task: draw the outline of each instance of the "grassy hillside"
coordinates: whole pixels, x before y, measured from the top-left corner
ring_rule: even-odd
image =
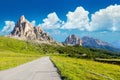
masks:
[[[31,44],[24,41],[22,41],[10,38],[6,37],[0,37],[0,51],[4,50],[8,50],[11,51],[16,52],[29,53],[36,52],[35,46]]]
[[[2,70],[17,66],[21,64],[25,63],[38,58],[42,56],[39,54],[34,54],[37,53],[35,46],[29,43],[22,41],[20,41],[18,40],[5,37],[0,37],[0,70]]]
[[[6,37],[0,37],[0,51],[5,50],[14,51],[12,52],[21,53],[37,53],[41,54],[40,53],[46,54],[53,53],[51,54],[57,53],[62,54],[66,54],[71,57],[76,57],[81,58],[79,57],[84,58],[97,58],[95,57],[100,58],[114,58],[120,56],[120,54],[111,52],[108,51],[95,49],[89,48],[78,46],[61,46],[55,45],[41,44],[31,43],[24,41],[22,41]]]
[[[57,56],[52,56],[52,59],[53,61],[59,69],[63,78],[65,79],[63,80],[120,80],[120,66],[111,64],[101,63],[86,59],[70,58],[71,57]]]
[[[31,41],[31,43],[26,41],[23,41],[11,38],[5,37],[0,37],[0,51],[5,51],[3,50],[7,51],[5,50],[10,51],[17,53],[28,53],[26,54],[33,53],[33,54],[36,53],[42,54],[51,53],[56,53],[57,51],[58,46],[57,48],[55,45],[43,44],[32,43]]]
[[[92,58],[90,59],[99,58],[118,58],[120,55],[119,53],[110,52],[110,51],[96,49],[83,47],[79,46],[67,46],[63,47],[58,47],[57,52],[58,50],[58,53],[62,54],[66,54],[70,57],[84,58]]]

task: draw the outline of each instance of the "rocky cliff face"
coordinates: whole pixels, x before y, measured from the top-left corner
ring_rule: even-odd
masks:
[[[43,42],[41,41],[46,42],[55,42],[53,38],[51,37],[46,33],[38,26],[33,26],[27,19],[26,20],[24,16],[21,16],[17,23],[16,24],[14,30],[12,31],[10,35],[11,37],[23,40],[33,40],[39,42]]]
[[[66,39],[64,43],[68,45],[81,45],[82,47],[82,40],[77,36],[73,34],[71,35],[69,35]]]

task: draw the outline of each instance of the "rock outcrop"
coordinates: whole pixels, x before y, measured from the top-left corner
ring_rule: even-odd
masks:
[[[16,24],[14,29],[11,33],[10,36],[14,38],[16,38],[22,40],[31,40],[39,42],[51,42],[49,43],[55,42],[53,38],[51,37],[46,33],[38,26],[33,26],[27,19],[26,20],[24,16],[21,16],[17,23]]]
[[[77,36],[73,34],[71,35],[69,35],[66,39],[64,43],[64,44],[71,45],[78,45],[82,46],[82,39],[81,39]]]

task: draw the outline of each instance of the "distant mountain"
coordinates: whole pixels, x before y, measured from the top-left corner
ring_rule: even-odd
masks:
[[[82,39],[81,39],[77,36],[73,34],[71,35],[70,35],[65,39],[64,44],[71,45],[81,45],[82,47]]]
[[[46,42],[44,43],[48,42],[47,43],[51,42],[49,43],[54,42],[55,42],[53,38],[42,30],[39,26],[33,26],[27,19],[26,20],[24,16],[21,16],[19,20],[17,22],[13,31],[11,32],[10,37],[15,38],[22,40],[32,40],[38,42]]]
[[[120,52],[120,49],[119,49],[115,47],[111,44],[100,40],[99,39],[95,39],[91,37],[86,36],[82,38],[83,43],[81,44],[84,46],[92,48],[103,49],[116,52]]]
[[[120,48],[120,40],[118,41],[112,42],[111,44],[118,48]]]

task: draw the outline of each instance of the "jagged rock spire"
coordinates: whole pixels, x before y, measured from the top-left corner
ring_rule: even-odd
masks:
[[[73,34],[71,35],[69,35],[66,39],[64,43],[70,45],[81,45],[82,47],[82,39],[81,39],[77,36]]]
[[[37,42],[41,41],[54,42],[53,38],[51,37],[46,33],[39,27],[35,27],[26,19],[24,15],[23,14],[17,22],[14,29],[11,33],[11,36],[14,37],[24,40],[30,40],[39,41]]]
[[[20,18],[21,21],[24,21],[25,20],[25,16],[23,14]]]

